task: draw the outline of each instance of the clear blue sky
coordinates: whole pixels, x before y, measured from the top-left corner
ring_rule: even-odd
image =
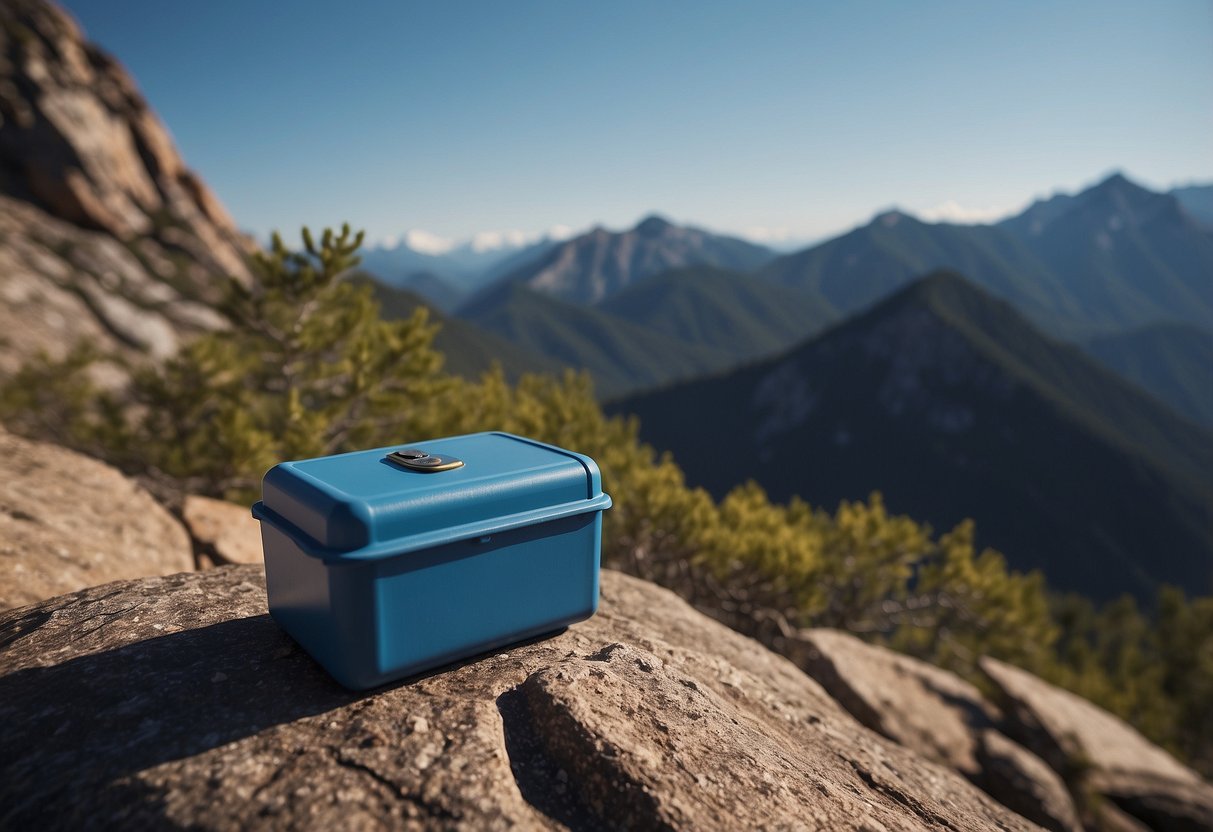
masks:
[[[208,180],[242,226],[256,233],[350,220],[377,238],[415,227],[455,238],[490,229],[541,230],[554,225],[623,227],[651,210],[717,230],[778,229],[797,237],[815,237],[852,224],[891,204],[922,213],[954,202],[956,215],[1017,208],[1034,195],[1080,187],[1117,168],[1153,187],[1213,178],[1213,3],[1206,2],[752,2],[430,2],[166,2],[162,0],[68,0],[87,33],[125,63],[175,136],[188,162]]]

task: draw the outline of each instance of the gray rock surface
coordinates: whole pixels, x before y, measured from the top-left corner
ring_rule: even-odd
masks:
[[[1081,782],[1080,787],[1098,793],[1154,829],[1213,830],[1213,788],[1193,771],[1147,739],[1122,720],[1081,697],[1050,684],[1018,668],[987,657],[980,660],[980,666],[1000,690],[1009,725],[1014,726],[1014,737],[1037,753],[1061,774]]]
[[[0,429],[0,609],[24,605],[89,586],[117,580],[188,571],[194,568],[192,548],[183,527],[141,488],[108,465],[60,447],[19,438]]]
[[[600,614],[562,633],[368,694],[338,688],[266,615],[261,571],[253,566],[230,566],[204,572],[97,587],[0,616],[0,828],[186,824],[203,828],[667,828],[800,828],[886,830],[1027,830],[1035,827],[987,797],[952,770],[932,763],[860,726],[792,663],[697,613],[674,595],[645,582],[605,571]]]
[[[950,672],[880,646],[869,644],[846,632],[816,628],[805,635],[797,652],[798,664],[864,725],[932,760],[956,768],[999,801],[1046,828],[1066,832],[1080,829],[1077,811],[1063,781],[1039,757],[993,730],[1000,713],[973,685]]]
[[[0,5],[0,245],[0,377],[13,372],[22,361],[42,349],[57,357],[81,337],[124,353],[163,356],[176,348],[181,335],[215,326],[219,319],[206,305],[217,298],[223,275],[247,277],[246,257],[253,248],[203,182],[185,166],[166,131],[119,63],[85,39],[70,15],[42,0],[8,0]]]

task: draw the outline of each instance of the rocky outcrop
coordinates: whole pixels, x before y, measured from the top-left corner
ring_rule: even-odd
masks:
[[[806,632],[797,650],[797,662],[862,724],[928,758],[955,768],[1007,806],[1046,828],[1066,832],[1081,829],[1077,811],[1064,782],[1041,759],[996,731],[999,711],[971,684],[948,671],[882,647],[866,643],[847,633],[824,628]]]
[[[6,828],[167,825],[233,829],[254,825],[319,828],[566,828],[762,828],[1026,830],[1032,826],[950,771],[859,726],[819,686],[787,661],[696,612],[665,589],[606,571],[599,615],[562,633],[368,694],[346,692],[329,679],[267,616],[260,569],[247,565],[99,587],[0,615],[0,801],[0,825]]]
[[[193,570],[191,545],[182,527],[142,489],[108,465],[55,446],[21,439],[0,429],[0,609],[23,605],[85,587],[117,580]]]
[[[930,758],[974,776],[978,773],[976,731],[993,724],[997,712],[975,687],[954,674],[899,653],[864,642],[848,633],[825,629],[811,630],[805,637],[806,656],[800,665],[863,724]]]
[[[263,560],[260,524],[252,517],[250,507],[196,495],[189,495],[184,498],[181,511],[183,521],[194,542],[196,551],[216,565],[225,564],[262,564]]]
[[[998,688],[1002,696],[1009,725],[1019,740],[1082,788],[1112,800],[1117,806],[1155,829],[1178,830],[1213,830],[1213,788],[1195,773],[1118,718],[1081,697],[1054,686],[1022,670],[990,658],[982,658],[980,666]]]
[[[173,353],[186,335],[223,326],[223,319],[206,303],[194,299],[174,286],[178,265],[189,262],[166,252],[151,239],[128,244],[102,232],[84,230],[50,216],[31,205],[0,194],[0,379],[15,372],[25,360],[41,352],[59,359],[78,341],[131,358],[147,354],[160,359]],[[194,286],[201,292],[210,278],[205,276]]]
[[[70,16],[42,0],[16,0],[0,4],[0,296],[4,301],[0,326],[7,337],[0,353],[0,375],[11,372],[20,360],[43,348],[58,356],[79,337],[129,353],[168,354],[184,334],[215,326],[218,320],[205,303],[217,299],[222,275],[247,276],[246,258],[252,247],[205,184],[185,166],[163,125],[147,105],[127,73],[108,55],[86,41]]]

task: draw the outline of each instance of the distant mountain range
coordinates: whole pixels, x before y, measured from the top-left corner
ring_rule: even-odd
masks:
[[[931,268],[956,268],[1017,305],[1052,331],[1088,325],[1080,304],[1057,285],[1050,265],[991,230],[998,225],[1020,237],[1033,237],[1101,187],[1131,192],[1123,207],[1131,211],[1135,196],[1159,197],[1115,174],[1096,187],[1077,195],[1056,194],[993,226],[930,224],[898,211],[884,212],[865,227],[784,255],[768,272],[792,283],[827,283],[825,294],[840,313],[855,311]],[[494,234],[489,241],[471,239],[448,248],[412,231],[393,243],[367,246],[363,252],[363,268],[387,284],[414,291],[448,312],[474,292],[509,275],[538,289],[579,302],[594,302],[617,289],[665,270],[687,265],[713,265],[747,272],[776,256],[774,251],[737,239],[674,225],[653,214],[631,230],[615,233],[598,227],[563,243],[546,236],[530,242]],[[1168,191],[1197,225],[1213,231],[1213,185],[1189,185]],[[1116,207],[1102,218],[1114,226],[1121,223]],[[657,237],[657,245],[636,244],[647,234]]]
[[[1213,271],[1213,235],[1184,209],[1176,195],[1151,192],[1118,174],[1073,197],[1061,197],[1034,204],[1022,214],[999,224],[1016,235],[1057,276],[1080,311],[1073,321],[1075,328],[1107,331],[1169,320],[1185,321],[1213,329],[1213,293],[1209,284]]]
[[[428,271],[397,282],[429,298],[432,303],[534,353],[566,365],[592,371],[605,397],[685,378],[688,373],[718,371],[785,349],[828,323],[864,309],[933,269],[953,269],[1015,306],[1051,335],[1081,342],[1163,322],[1183,322],[1213,332],[1213,236],[1180,203],[1198,204],[1210,188],[1194,187],[1166,194],[1152,192],[1117,174],[1080,193],[1054,195],[995,225],[930,224],[900,211],[885,212],[859,228],[806,249],[781,256],[741,240],[676,225],[654,215],[619,233],[598,228],[559,243],[549,241],[513,252],[466,285],[485,284],[470,296]],[[1156,395],[1167,397],[1178,388],[1171,384],[1154,387]]]
[[[1016,568],[1042,568],[1053,586],[1104,598],[1128,591],[1144,599],[1162,581],[1207,594],[1213,587],[1213,435],[1177,415],[1076,348],[1042,334],[1009,305],[954,274],[941,274],[913,283],[866,312],[777,357],[726,374],[681,384],[612,403],[611,411],[639,415],[643,439],[673,454],[691,481],[719,494],[748,479],[758,480],[778,500],[796,494],[825,507],[881,489],[890,507],[946,528],[965,517],[978,517],[980,542],[1003,549]]]
[[[760,272],[763,277],[816,294],[842,314],[858,311],[932,269],[954,269],[1016,306],[1046,330],[1061,337],[1078,338],[1166,320],[1180,320],[1213,329],[1213,293],[1208,288],[1213,269],[1213,236],[1182,207],[1175,195],[1150,192],[1118,174],[1077,195],[1060,195],[1035,203],[1024,212],[994,225],[928,224],[901,212],[884,212],[867,225],[809,249],[778,258]]]

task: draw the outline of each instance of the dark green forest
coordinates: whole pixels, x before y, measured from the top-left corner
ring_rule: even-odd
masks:
[[[196,339],[164,364],[131,364],[82,345],[61,361],[38,359],[0,388],[0,418],[12,431],[65,444],[106,460],[162,490],[167,488],[248,502],[257,498],[263,471],[281,461],[488,429],[507,430],[575,449],[597,459],[615,506],[605,518],[604,563],[672,588],[705,612],[793,658],[802,629],[820,626],[843,628],[981,681],[974,667],[982,654],[1012,662],[1108,708],[1209,775],[1213,761],[1213,598],[1190,598],[1166,587],[1147,605],[1125,597],[1098,607],[1082,597],[1052,593],[1041,574],[1012,572],[1000,552],[975,546],[981,516],[942,530],[888,511],[880,494],[834,506],[811,505],[797,497],[774,503],[757,483],[746,483],[716,498],[689,485],[675,460],[640,442],[635,418],[603,414],[588,374],[509,375],[499,366],[473,379],[451,373],[435,343],[440,328],[421,305],[401,317],[383,316],[370,284],[349,279],[363,237],[347,228],[315,238],[305,230],[298,251],[275,237],[270,251],[257,255],[252,283],[230,282],[221,310],[228,327]],[[127,385],[104,383],[116,365],[130,379]]]

